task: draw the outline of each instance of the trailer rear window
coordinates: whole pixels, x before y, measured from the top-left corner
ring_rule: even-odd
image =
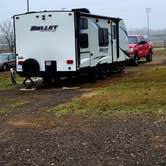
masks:
[[[80,18],[80,30],[87,29],[88,29],[88,22],[87,18]]]
[[[84,33],[80,34],[80,48],[88,48],[89,43],[88,40],[88,34]]]
[[[108,29],[106,28],[99,28],[98,35],[99,33],[99,46],[104,47],[104,46],[108,46],[109,42]]]

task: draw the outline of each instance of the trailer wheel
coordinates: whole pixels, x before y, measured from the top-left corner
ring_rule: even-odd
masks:
[[[60,77],[55,76],[53,77],[45,75],[43,78],[43,84],[46,86],[58,86],[60,83]]]
[[[44,76],[43,79],[43,84],[47,86],[50,86],[52,82],[52,78],[47,76]]]
[[[123,72],[125,67],[122,65],[121,65],[117,67],[117,73],[122,73]]]
[[[152,53],[151,50],[146,58],[147,63],[148,62],[152,61]]]
[[[106,79],[107,75],[107,70],[105,66],[101,66],[100,68],[99,66],[98,76],[100,80],[102,80]]]
[[[97,73],[96,69],[91,69],[89,73],[88,74],[88,75],[90,82],[95,83],[96,83],[97,79]]]

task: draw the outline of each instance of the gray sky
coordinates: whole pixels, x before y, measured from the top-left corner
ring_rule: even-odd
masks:
[[[89,9],[90,9],[91,13],[96,14],[114,17],[119,17],[124,19],[127,27],[128,29],[135,28],[140,28],[147,27],[146,7],[147,8],[151,8],[150,17],[150,25],[151,29],[161,29],[166,28],[166,0],[29,0],[30,2],[30,10],[32,11],[47,10],[55,10],[64,8],[69,9],[81,7],[85,7]],[[13,15],[21,13],[26,12],[26,1],[28,0],[0,0],[0,22],[7,21],[5,20],[10,20]]]

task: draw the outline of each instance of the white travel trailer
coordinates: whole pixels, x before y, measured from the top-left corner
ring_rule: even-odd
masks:
[[[23,14],[15,15],[14,18],[15,42],[16,48],[17,60],[16,67],[17,73],[26,78],[34,77],[42,77],[46,80],[63,76],[73,75],[77,75],[83,72],[89,74],[94,81],[97,75],[102,77],[106,72],[111,70],[116,67],[122,68],[128,59],[128,51],[129,53],[127,32],[123,20],[119,18],[108,17],[90,14],[89,9],[74,9],[70,11],[52,11],[32,12]]]

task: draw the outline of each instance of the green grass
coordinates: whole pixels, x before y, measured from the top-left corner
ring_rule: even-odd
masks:
[[[153,49],[154,56],[155,55],[166,55],[166,49]]]
[[[10,77],[0,77],[0,91],[5,90],[13,89],[14,88],[19,85],[20,85],[20,82],[22,85],[22,79],[20,77],[16,79],[16,80],[18,84],[17,85],[13,85],[11,81]]]
[[[51,108],[46,112],[57,115],[72,114],[76,114],[81,115],[79,114],[98,115],[110,115],[115,114],[113,115],[124,114],[143,113],[147,112],[150,113],[165,114],[166,110],[166,67],[158,67],[160,68],[155,68],[148,71],[135,72],[135,73],[121,78],[118,80],[111,83],[107,86],[100,88],[93,89],[91,93],[84,95],[78,99],[75,99],[70,102]]]
[[[0,77],[0,90],[2,90],[9,89],[13,87],[11,82],[10,78],[8,78]]]
[[[5,90],[13,89],[14,88],[20,85],[21,83],[22,85],[23,79],[24,78],[22,78],[16,74],[16,79],[17,85],[13,85],[11,81],[10,74],[10,72],[0,72],[0,91]]]
[[[1,100],[0,103],[1,107],[0,110],[0,114],[7,113],[11,112],[11,111],[19,109],[19,108],[25,104],[29,103],[28,102],[27,100],[23,99],[17,99],[19,98],[15,99],[15,98],[12,99],[5,98]]]

